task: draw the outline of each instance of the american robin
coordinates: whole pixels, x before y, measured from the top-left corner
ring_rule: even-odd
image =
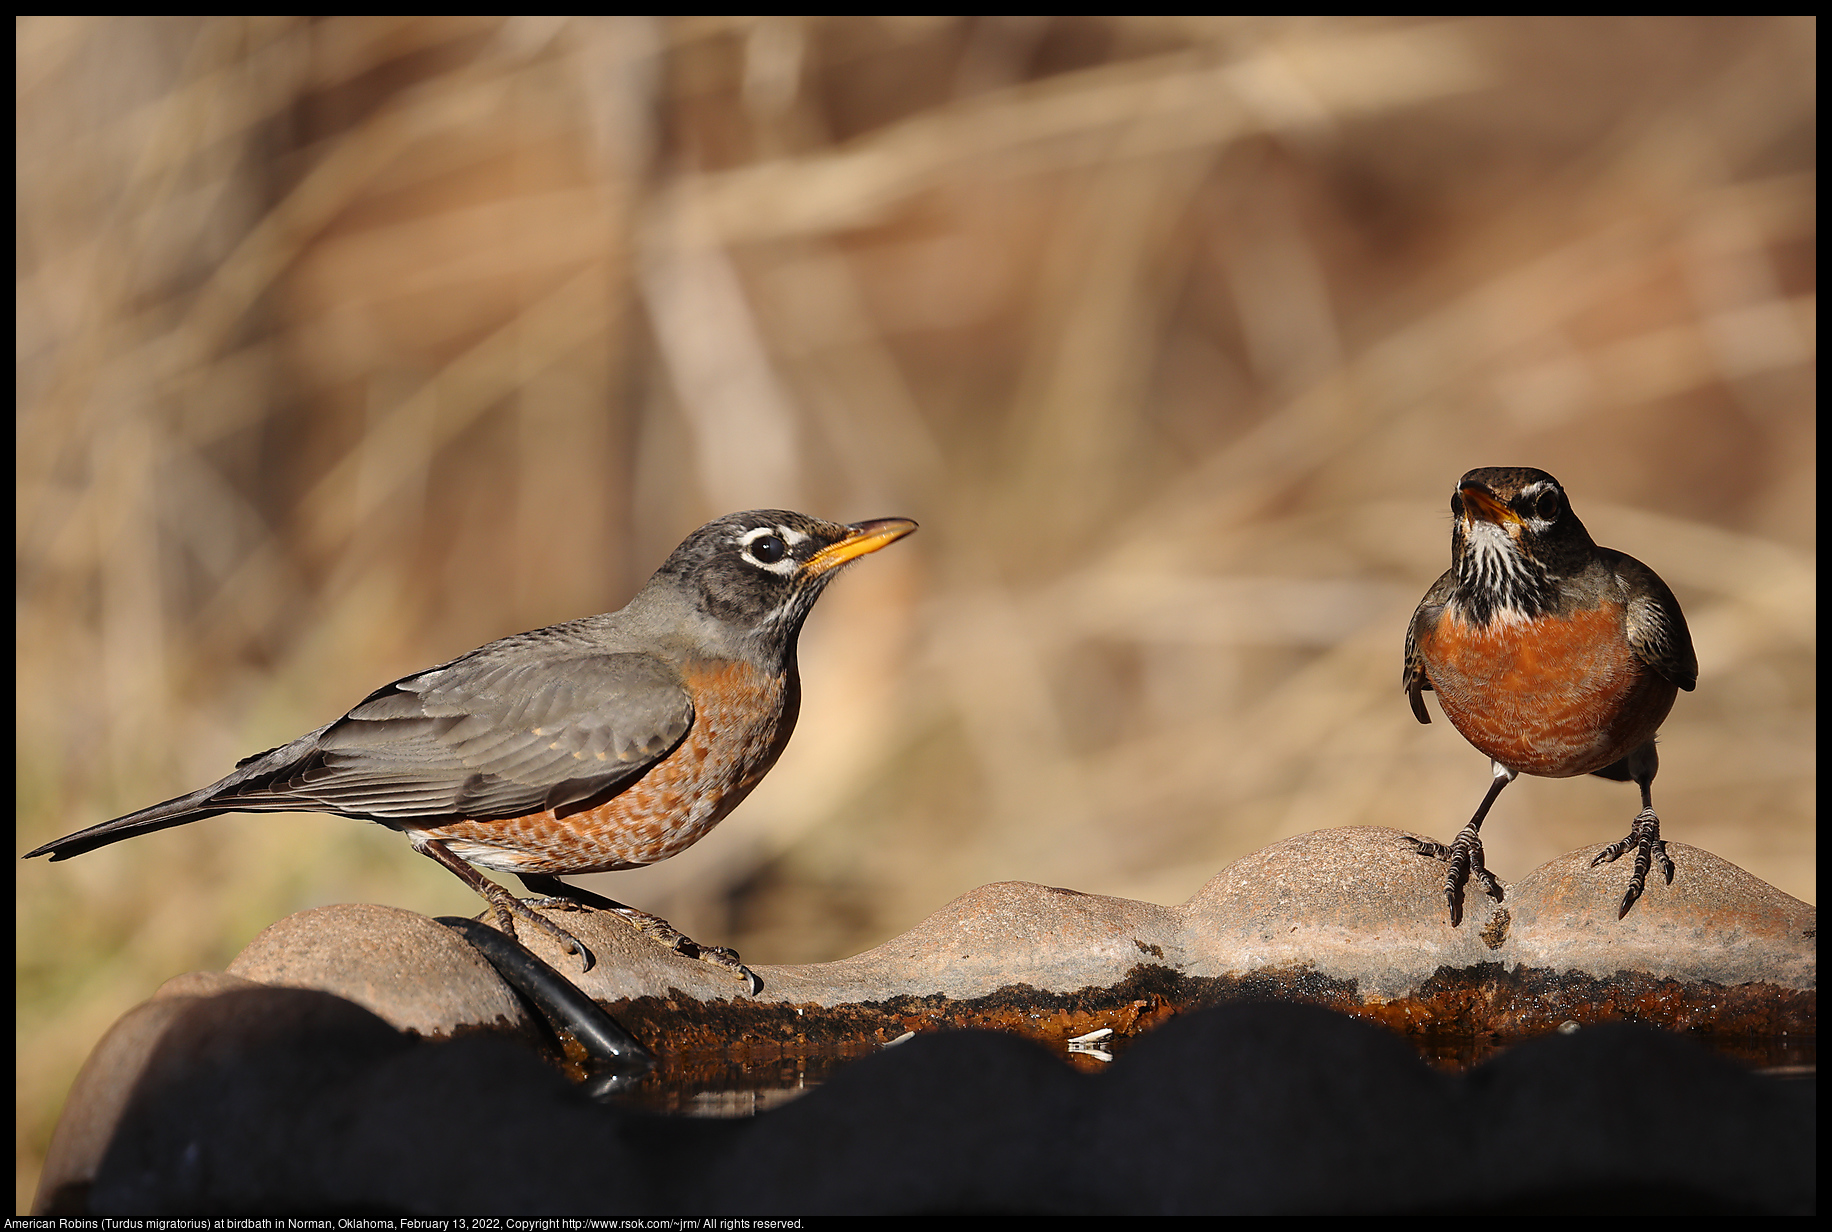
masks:
[[[883,519],[845,526],[778,509],[721,517],[689,535],[625,608],[498,640],[442,665],[405,677],[374,691],[348,714],[285,745],[243,760],[231,774],[208,787],[47,843],[26,854],[61,860],[128,837],[232,811],[318,811],[371,820],[405,833],[415,849],[442,864],[482,895],[510,936],[518,914],[592,965],[589,950],[533,908],[599,907],[616,912],[669,948],[728,968],[756,992],[760,983],[731,950],[698,946],[656,917],[560,882],[557,876],[642,867],[684,851],[733,810],[778,761],[800,712],[797,637],[814,603],[841,567],[916,530],[913,520]],[[554,897],[524,904],[472,865],[517,874],[531,891]]]
[[[1618,913],[1623,918],[1643,892],[1651,862],[1657,860],[1669,885],[1674,874],[1650,799],[1658,762],[1654,736],[1680,689],[1693,690],[1698,668],[1687,625],[1673,593],[1651,569],[1624,553],[1595,545],[1554,476],[1533,468],[1480,468],[1464,474],[1452,496],[1452,567],[1425,593],[1406,634],[1404,686],[1418,722],[1430,723],[1421,692],[1433,689],[1455,729],[1491,760],[1493,780],[1478,810],[1450,846],[1410,838],[1420,853],[1449,861],[1445,890],[1453,926],[1461,921],[1464,887],[1471,874],[1497,902],[1504,894],[1485,864],[1478,829],[1502,789],[1520,773],[1553,778],[1589,774],[1639,785],[1643,805],[1626,838],[1601,850],[1591,866],[1637,851],[1633,874]]]

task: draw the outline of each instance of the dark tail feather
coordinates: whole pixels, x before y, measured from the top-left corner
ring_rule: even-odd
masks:
[[[48,854],[52,861],[66,859],[121,840],[217,815],[232,810],[208,805],[212,789],[207,788],[91,827],[49,842],[25,854],[24,859]]]

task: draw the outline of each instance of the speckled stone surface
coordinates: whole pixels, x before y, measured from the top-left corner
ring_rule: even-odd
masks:
[[[1452,928],[1443,900],[1443,863],[1419,856],[1397,831],[1363,827],[1314,832],[1284,840],[1224,868],[1184,905],[1163,906],[1020,882],[993,883],[964,893],[897,938],[848,959],[810,965],[753,965],[764,986],[754,1001],[727,971],[663,950],[616,915],[587,909],[550,914],[594,952],[591,969],[537,929],[518,928],[521,942],[599,1002],[615,1006],[642,1000],[831,1009],[909,999],[965,1003],[1022,990],[1062,997],[1118,987],[1145,974],[1182,985],[1196,1004],[1222,1000],[1229,982],[1271,980],[1273,991],[1302,979],[1329,984],[1336,1008],[1404,1002],[1453,971],[1609,979],[1625,971],[1665,982],[1762,985],[1808,994],[1816,988],[1816,911],[1699,848],[1668,844],[1679,871],[1670,887],[1655,876],[1632,912],[1617,920],[1624,866],[1589,867],[1595,847],[1559,857],[1506,889],[1503,903],[1471,891],[1462,925]],[[405,1030],[438,1037],[471,1028],[523,1028],[527,1011],[490,966],[448,928],[414,913],[371,905],[343,905],[299,914],[269,927],[229,966],[228,975],[271,985],[322,989],[349,998]]]
[[[851,958],[823,964],[761,968],[766,996],[831,1005],[903,995],[973,998],[1016,984],[1057,993],[1116,984],[1138,965],[1180,961],[1183,921],[1177,909],[1019,881],[987,884],[960,896],[899,937]]]
[[[1304,971],[1352,986],[1363,1001],[1392,1001],[1415,995],[1440,973],[1494,966],[1609,976],[1626,969],[1660,978],[1736,984],[1759,981],[1798,991],[1816,988],[1816,911],[1705,851],[1675,843],[1668,844],[1679,871],[1671,887],[1656,878],[1626,919],[1615,918],[1627,869],[1620,865],[1589,868],[1596,847],[1558,858],[1505,890],[1503,903],[1472,890],[1461,926],[1451,927],[1443,896],[1444,864],[1418,855],[1398,831],[1362,827],[1314,832],[1284,840],[1228,866],[1186,903],[1168,907],[1019,882],[994,883],[968,892],[888,943],[847,959],[816,965],[753,967],[765,983],[759,1000],[831,1007],[903,996],[972,1000],[1016,984],[1060,994],[1115,985],[1142,967],[1163,968],[1191,981]],[[614,917],[570,912],[559,918],[589,945],[615,957],[580,975],[577,961],[540,935],[523,941],[601,1001],[678,993],[704,1000],[744,1000],[738,984],[713,968],[634,942],[634,933]]]
[[[449,1036],[472,1028],[520,1030],[529,1024],[523,1004],[482,957],[449,929],[418,913],[372,904],[347,904],[314,909],[282,919],[259,934],[228,966],[228,975],[270,986],[318,989],[346,998],[381,1016],[397,1029],[428,1036]]]
[[[1510,891],[1512,922],[1504,949],[1508,961],[1529,967],[1607,976],[1622,970],[1643,971],[1678,980],[1706,980],[1725,985],[1759,981],[1794,989],[1816,988],[1816,910],[1705,850],[1670,841],[1667,848],[1677,870],[1671,886],[1650,871],[1647,890],[1624,919],[1617,920],[1617,909],[1632,856],[1592,869],[1590,862],[1602,845],[1567,853],[1538,868]]]
[[[1486,942],[1499,905],[1479,892],[1467,894],[1464,923],[1452,929],[1443,895],[1445,864],[1422,857],[1394,830],[1360,827],[1314,832],[1282,841],[1227,866],[1179,909],[1187,973],[1212,977],[1308,968],[1333,979],[1354,982],[1364,998],[1394,999],[1412,994],[1442,967],[1461,968],[1499,960]]]

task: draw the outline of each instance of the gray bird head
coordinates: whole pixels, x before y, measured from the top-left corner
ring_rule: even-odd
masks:
[[[726,515],[697,529],[669,556],[638,598],[652,600],[665,593],[690,604],[703,637],[733,645],[742,644],[753,660],[780,660],[792,652],[799,630],[822,591],[844,566],[916,530],[916,522],[898,517],[843,525],[784,510],[755,510]]]

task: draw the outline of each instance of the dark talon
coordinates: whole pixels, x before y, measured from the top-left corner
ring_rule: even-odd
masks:
[[[591,970],[595,964],[595,958],[590,949],[575,939],[576,950],[574,951],[581,960],[581,973]]]
[[[1632,881],[1624,896],[1618,912],[1618,920],[1623,919],[1641,895],[1643,887]]]
[[[753,997],[757,996],[763,986],[760,978],[741,961],[736,951],[727,947],[705,947],[682,937],[682,942],[694,951],[689,956],[725,968],[730,971],[746,985],[749,995]]]

